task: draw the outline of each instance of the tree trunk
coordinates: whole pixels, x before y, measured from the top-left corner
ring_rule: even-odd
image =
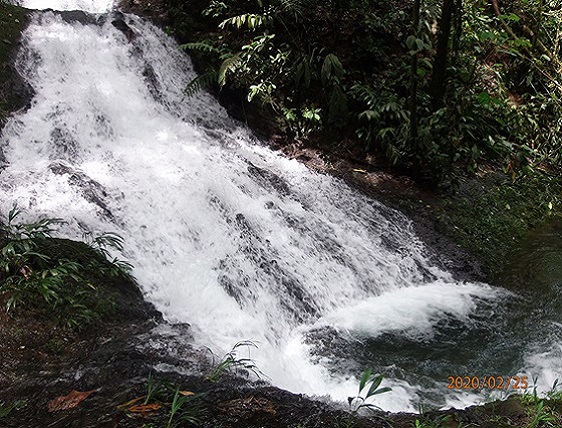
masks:
[[[447,63],[449,51],[449,43],[452,25],[452,19],[455,6],[455,0],[443,0],[441,16],[439,26],[436,55],[433,67],[433,72],[430,87],[430,91],[432,99],[432,107],[436,110],[442,106],[446,87],[446,77]]]
[[[411,63],[410,90],[410,140],[411,144],[416,144],[418,136],[417,100],[418,84],[418,78],[417,74],[418,68],[418,54],[417,50],[412,54]],[[420,6],[421,0],[415,0],[414,2],[412,16],[412,33],[417,39],[419,35],[420,13]]]
[[[460,48],[460,42],[462,34],[463,10],[462,0],[455,0],[456,2],[455,6],[454,25],[453,53],[455,62],[458,55]]]

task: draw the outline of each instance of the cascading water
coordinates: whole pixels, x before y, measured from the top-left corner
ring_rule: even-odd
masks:
[[[6,160],[0,180],[0,206],[6,212],[14,202],[35,216],[62,217],[69,222],[63,230],[69,237],[80,238],[84,232],[116,232],[124,238],[127,258],[135,267],[134,272],[148,300],[154,303],[168,321],[190,323],[197,343],[225,352],[239,340],[250,339],[260,344],[255,356],[257,366],[279,387],[341,399],[355,392],[356,380],[352,377],[368,365],[383,373],[393,392],[379,396],[377,404],[388,410],[414,410],[421,400],[438,405],[453,404],[460,406],[481,400],[482,394],[447,390],[447,375],[482,374],[512,375],[540,365],[529,366],[546,350],[543,342],[529,340],[523,299],[511,292],[481,284],[456,282],[449,274],[430,264],[406,217],[360,195],[336,179],[312,173],[295,161],[288,160],[255,143],[247,131],[228,118],[220,106],[206,93],[185,100],[182,90],[194,75],[190,62],[164,33],[135,16],[124,16],[134,35],[126,35],[114,26],[111,13],[90,16],[85,23],[71,22],[52,12],[37,13],[25,35],[25,45],[19,57],[19,69],[36,92],[30,109],[11,118],[1,140]],[[24,6],[104,12],[112,5],[109,0],[28,2]],[[541,374],[558,371],[557,353],[548,366],[536,368]]]

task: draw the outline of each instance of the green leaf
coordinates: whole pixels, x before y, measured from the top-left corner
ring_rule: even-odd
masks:
[[[327,84],[330,80],[334,80],[339,81],[344,73],[344,69],[338,57],[334,54],[328,54],[325,58],[322,66],[321,75],[321,80],[323,84]]]
[[[180,49],[187,50],[192,50],[204,52],[211,53],[221,54],[221,50],[208,41],[203,41],[199,42],[196,42],[183,44],[179,46]]]
[[[392,390],[392,388],[388,387],[384,387],[379,389],[378,389],[371,394],[371,396],[380,394],[388,392]]]
[[[214,70],[209,72],[205,73],[198,76],[189,83],[184,90],[184,92],[188,97],[192,96],[196,93],[206,88],[210,88],[217,83],[217,74]]]
[[[416,44],[416,38],[414,35],[410,35],[406,40],[406,45],[409,50],[415,50]]]
[[[374,394],[376,389],[378,388],[381,383],[383,379],[383,377],[382,375],[378,375],[374,377],[370,387],[367,393],[367,397],[369,397]]]
[[[369,368],[365,370],[362,375],[359,386],[359,393],[363,390],[366,384],[371,377],[373,373],[373,369]]]
[[[230,26],[240,29],[243,27],[245,27],[251,31],[259,27],[266,25],[270,22],[271,18],[267,16],[263,15],[253,14],[242,14],[226,19],[219,24],[219,29],[224,29]]]

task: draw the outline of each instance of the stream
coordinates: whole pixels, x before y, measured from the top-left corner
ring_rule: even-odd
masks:
[[[147,300],[153,303],[169,323],[189,323],[196,343],[223,355],[241,340],[251,340],[259,346],[250,355],[271,384],[287,390],[344,401],[356,392],[359,376],[367,366],[382,374],[393,391],[377,396],[373,403],[388,411],[417,411],[420,402],[433,407],[463,407],[506,395],[508,391],[486,389],[449,389],[449,376],[527,376],[530,386],[546,392],[562,372],[561,227],[554,225],[529,241],[506,276],[505,288],[460,281],[430,262],[429,251],[415,234],[409,218],[357,192],[338,179],[319,174],[266,148],[241,124],[230,118],[216,100],[204,92],[188,98],[182,92],[195,75],[191,61],[164,32],[141,18],[112,11],[111,0],[23,0],[22,5],[32,9],[83,10],[89,14],[63,15],[49,11],[36,12],[26,32],[16,67],[36,92],[29,109],[13,116],[6,125],[0,143],[4,157],[0,179],[0,208],[5,215],[16,202],[30,221],[40,216],[65,218],[60,234],[78,240],[86,233],[117,232],[126,242],[123,257],[134,265],[133,272]],[[133,38],[118,29],[114,21],[123,19],[133,32]]]

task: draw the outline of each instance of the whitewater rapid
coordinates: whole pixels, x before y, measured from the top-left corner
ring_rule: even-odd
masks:
[[[472,317],[483,306],[490,307],[510,294],[484,284],[459,282],[429,261],[424,247],[403,215],[355,192],[339,180],[312,172],[259,144],[243,126],[229,118],[217,102],[204,92],[187,99],[182,91],[195,75],[191,62],[161,30],[135,16],[123,17],[135,35],[131,40],[112,24],[112,14],[93,15],[86,24],[62,19],[56,12],[37,13],[26,32],[17,67],[36,92],[30,108],[9,119],[0,142],[6,159],[0,182],[0,206],[5,214],[14,203],[25,209],[29,220],[38,216],[61,217],[68,221],[61,232],[78,240],[85,233],[115,232],[124,238],[126,259],[134,265],[134,273],[146,297],[172,323],[190,323],[197,343],[222,353],[241,340],[254,340],[260,347],[253,355],[259,368],[276,385],[294,391],[343,399],[355,393],[358,372],[332,371],[329,359],[317,356],[308,334],[328,328],[359,341],[395,333],[419,342],[433,337],[446,319],[470,329],[477,323]],[[388,377],[384,382],[394,390],[377,398],[376,404],[390,411],[415,410],[425,387],[412,378]],[[95,13],[108,12],[111,1],[27,1],[23,5],[34,8],[81,9]],[[434,382],[441,404],[467,405],[480,400],[478,395],[445,390],[446,378]]]

